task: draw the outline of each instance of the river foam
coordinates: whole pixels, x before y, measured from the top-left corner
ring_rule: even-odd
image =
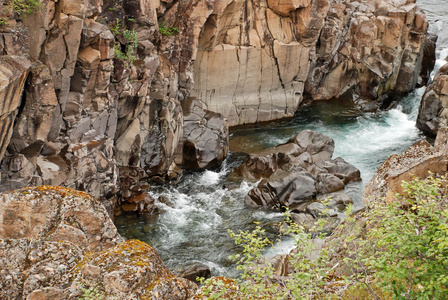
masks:
[[[165,186],[149,192],[156,199],[160,196],[168,197],[170,204],[157,203],[162,213],[156,221],[142,218],[119,217],[116,223],[120,233],[129,238],[137,238],[150,244],[155,248],[169,268],[177,270],[182,266],[199,262],[209,267],[214,275],[236,276],[233,263],[227,257],[237,251],[226,229],[239,230],[249,230],[254,228],[253,221],[258,221],[274,237],[276,223],[283,218],[280,213],[249,209],[244,206],[244,198],[247,193],[256,183],[241,182],[231,189],[226,186],[235,186],[234,182],[226,182],[226,175],[235,165],[235,156],[231,154],[222,168],[216,171],[207,171],[186,175],[184,181],[177,186]],[[350,184],[345,190],[354,199],[357,206],[361,206],[361,195],[364,184],[368,182],[382,162],[394,153],[400,153],[416,141],[423,137],[415,126],[419,102],[425,88],[421,88],[401,99],[395,108],[384,112],[362,114],[350,108],[343,109],[330,103],[324,103],[300,111],[291,122],[279,123],[263,127],[256,127],[237,130],[233,134],[233,138],[244,136],[250,146],[255,149],[270,147],[285,142],[292,136],[304,129],[316,130],[333,138],[336,144],[335,156],[340,156],[356,166],[361,170],[363,182]],[[448,9],[447,5],[441,6],[439,0],[418,0],[418,4],[426,10],[431,22],[431,30],[439,35],[437,54],[436,69],[446,63],[445,59],[448,55]],[[266,252],[268,256],[287,252],[293,245],[292,239],[286,239],[276,247]]]

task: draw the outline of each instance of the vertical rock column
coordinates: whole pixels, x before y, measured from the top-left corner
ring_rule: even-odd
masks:
[[[2,160],[12,135],[14,122],[21,104],[21,98],[24,86],[31,63],[25,58],[13,56],[1,56],[0,59],[0,161]]]

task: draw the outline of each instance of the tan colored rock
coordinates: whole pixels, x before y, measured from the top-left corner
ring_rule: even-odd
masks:
[[[0,298],[5,299],[26,299],[30,300],[57,299],[74,299],[83,298],[88,290],[92,297],[111,299],[162,299],[185,300],[193,296],[197,289],[197,285],[186,279],[176,276],[166,268],[154,249],[142,242],[135,240],[126,241],[106,250],[99,252],[84,252],[75,244],[65,241],[46,241],[27,239],[0,239]]]
[[[283,16],[287,16],[292,12],[299,8],[301,8],[309,6],[311,2],[311,0],[268,0],[268,6],[278,14]]]
[[[26,58],[11,56],[0,56],[0,97],[1,101],[0,112],[0,161],[1,161],[8,145],[13,131],[14,120],[17,114],[21,99],[21,97],[28,71],[32,64]]]
[[[85,193],[65,188],[46,186],[40,186],[21,189],[0,194],[0,238],[24,238],[49,241],[69,241],[86,250],[102,250],[117,244],[122,239],[101,203],[91,196]]]
[[[397,193],[404,192],[401,186],[402,180],[407,182],[415,177],[422,179],[426,178],[430,173],[437,174],[444,174],[447,170],[448,157],[438,152],[426,141],[419,141],[410,147],[401,154],[395,154],[390,157],[384,162],[364,189],[363,196],[363,203],[368,206],[373,201],[382,201],[383,198],[390,202]]]
[[[153,248],[142,242],[135,240],[129,240],[102,252],[89,255],[88,253],[84,260],[80,263],[75,271],[77,275],[72,283],[72,295],[81,292],[80,287],[89,288],[97,288],[98,293],[109,299],[139,298],[142,299],[188,299],[193,296],[197,288],[196,284],[186,279],[174,276],[165,266]],[[88,270],[99,269],[93,272]]]
[[[19,117],[15,122],[13,134],[10,142],[9,149],[16,152],[27,153],[28,156],[34,156],[39,153],[44,143],[48,142],[50,131],[56,130],[55,125],[53,120],[55,117],[58,103],[51,75],[48,68],[37,61],[30,70],[30,74],[27,87],[25,91],[26,102]],[[35,153],[30,153],[32,147],[35,147]],[[37,144],[41,143],[39,148]]]

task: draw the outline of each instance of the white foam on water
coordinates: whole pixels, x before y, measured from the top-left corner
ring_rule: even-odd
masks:
[[[208,170],[206,170],[198,179],[197,183],[200,185],[205,186],[215,185],[215,184],[219,183],[223,174],[216,172]]]
[[[289,254],[296,246],[294,238],[290,237],[286,237],[281,240],[282,241],[275,243],[276,244],[272,247],[271,247],[265,251],[264,256],[268,258],[271,258],[277,255],[282,255]]]

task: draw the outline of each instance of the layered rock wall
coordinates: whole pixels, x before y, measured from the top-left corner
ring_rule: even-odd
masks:
[[[424,49],[433,47],[434,41],[426,38],[428,23],[424,14],[413,1],[391,1],[375,0],[363,2],[333,0],[305,1],[226,1],[208,17],[199,37],[198,51],[194,66],[194,82],[193,95],[208,105],[208,109],[222,113],[231,125],[268,121],[292,116],[304,99],[327,100],[340,97],[348,93],[361,105],[366,101],[377,101],[391,94],[402,94],[412,90],[419,80]]]
[[[384,100],[387,94],[407,92],[415,86],[420,72],[423,52],[431,48],[426,32],[428,21],[412,0],[400,1],[369,0],[361,3],[347,0],[290,0],[148,1],[138,0],[118,2],[110,0],[68,1],[43,0],[40,8],[26,16],[4,9],[1,13],[7,23],[0,29],[0,70],[3,77],[0,124],[1,191],[37,184],[61,185],[86,191],[97,197],[106,197],[129,192],[116,187],[122,182],[135,182],[125,189],[141,192],[140,180],[153,179],[159,181],[178,179],[182,172],[179,166],[196,169],[218,167],[227,153],[227,126],[268,121],[292,116],[304,100],[327,100],[350,93],[362,104],[363,100]],[[191,95],[197,97],[199,110],[192,113],[186,109]],[[131,180],[124,179],[129,173],[140,174]],[[211,137],[215,146],[208,145]],[[427,76],[428,68],[421,72]]]

